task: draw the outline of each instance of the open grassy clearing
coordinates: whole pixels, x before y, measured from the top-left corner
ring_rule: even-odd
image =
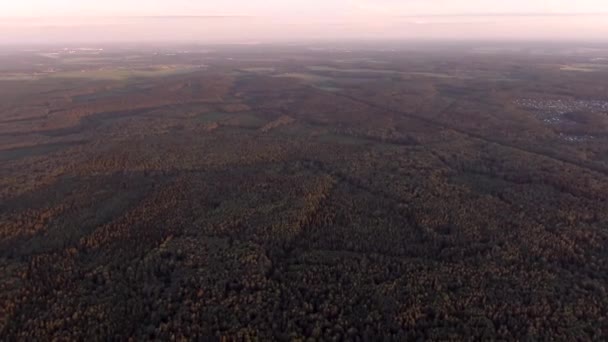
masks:
[[[16,160],[18,159],[37,156],[45,155],[68,148],[69,147],[81,145],[87,142],[85,141],[73,141],[69,142],[65,142],[44,144],[39,145],[15,148],[10,149],[6,150],[0,150],[0,161]]]
[[[160,77],[181,74],[185,74],[202,69],[198,66],[163,66],[154,66],[143,69],[115,68],[86,69],[75,71],[69,71],[25,73],[0,73],[0,81],[33,81],[47,79],[74,79],[97,80],[122,81],[135,78],[143,78]]]
[[[160,77],[183,73],[188,73],[200,69],[199,67],[189,66],[159,66],[143,69],[130,69],[114,68],[94,70],[68,71],[49,74],[49,77],[58,78],[79,78],[103,80],[110,80],[119,81],[133,78],[137,78]]]
[[[248,68],[243,68],[239,69],[239,70],[252,73],[272,73],[276,71],[276,68],[272,67],[246,67]]]
[[[397,70],[385,69],[361,68],[338,68],[327,66],[311,66],[307,68],[312,71],[321,72],[333,72],[351,74],[367,74],[390,75],[419,76],[435,78],[459,78],[459,76],[447,74],[448,73],[424,72],[417,71],[409,72]]]
[[[575,63],[577,64],[564,65],[560,67],[560,70],[564,71],[585,72],[604,72],[608,71],[608,64],[594,63]]]
[[[332,78],[309,73],[292,72],[290,73],[286,73],[274,76],[274,77],[285,78],[292,78],[297,79],[301,81],[312,83],[317,83],[330,81]]]

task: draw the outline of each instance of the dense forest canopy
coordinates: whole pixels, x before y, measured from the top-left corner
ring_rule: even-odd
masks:
[[[241,46],[170,48],[43,49],[0,53],[0,340],[190,339],[327,341],[410,340],[600,340],[608,338],[608,48],[564,51],[542,46],[503,51],[459,46],[404,48],[359,47]]]

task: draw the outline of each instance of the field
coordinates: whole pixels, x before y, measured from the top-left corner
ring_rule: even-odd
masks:
[[[525,49],[497,50],[484,46],[412,47],[362,45],[335,50],[314,46],[107,47],[92,51],[43,48],[33,51],[12,50],[0,56],[0,340],[194,339],[327,341],[408,340],[604,340],[608,338],[608,74],[604,56],[587,53],[528,53]]]

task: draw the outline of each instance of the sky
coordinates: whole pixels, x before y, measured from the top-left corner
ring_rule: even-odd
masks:
[[[0,43],[61,42],[162,41],[219,42],[250,42],[349,39],[439,39],[578,40],[593,41],[608,40],[608,0],[356,0],[101,0],[0,0]]]

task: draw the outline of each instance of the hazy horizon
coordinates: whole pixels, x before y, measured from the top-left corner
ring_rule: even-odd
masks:
[[[403,1],[389,0],[374,1],[362,0],[291,1],[287,4],[279,1],[262,1],[228,0],[221,4],[199,3],[187,0],[164,1],[110,0],[98,3],[69,0],[27,0],[0,4],[0,28],[3,32],[0,44],[89,42],[94,43],[125,42],[130,41],[151,42],[181,41],[211,43],[277,42],[309,40],[361,39],[365,40],[388,39],[428,39],[463,40],[467,39],[581,41],[606,41],[608,36],[608,3],[597,0],[563,1],[518,0],[507,3],[476,0],[467,2],[454,0]]]

